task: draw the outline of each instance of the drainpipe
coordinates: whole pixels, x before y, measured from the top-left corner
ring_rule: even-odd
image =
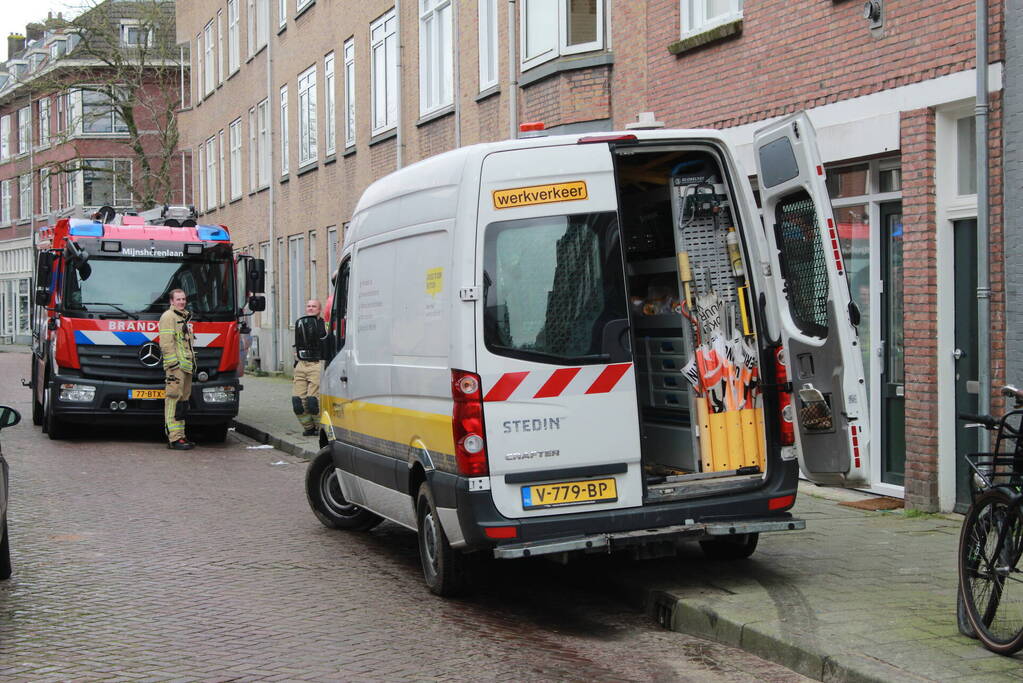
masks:
[[[977,253],[978,283],[977,287],[979,395],[978,410],[979,414],[990,414],[991,380],[990,357],[990,296],[989,252],[990,246],[988,145],[989,141],[988,102],[988,11],[987,0],[976,0],[976,101],[975,105],[977,182]],[[990,442],[988,430],[980,430],[980,452],[988,451]]]
[[[395,0],[396,37],[398,42],[396,50],[397,56],[396,70],[398,82],[396,90],[397,105],[396,154],[396,169],[401,169],[403,165],[403,102],[402,94],[403,90],[403,44],[401,22],[401,0]]]
[[[516,34],[515,25],[517,17],[516,8],[516,0],[508,0],[508,32],[509,62],[508,66],[509,78],[509,139],[516,139],[518,132],[518,112],[517,101],[518,93]]]
[[[268,192],[268,225],[270,242],[269,247],[272,274],[270,295],[272,310],[271,323],[272,327],[271,360],[271,368],[275,371],[281,369],[280,350],[279,352],[280,318],[278,295],[280,274],[277,266],[279,262],[275,229],[276,196],[273,175],[272,160],[275,144],[272,107],[272,49],[273,41],[268,34],[266,53],[267,60],[266,75],[268,146],[269,145]],[[257,127],[258,125],[258,107],[257,109]],[[257,179],[258,177],[258,159],[257,161]]]
[[[454,47],[453,54],[453,90],[454,112],[454,124],[455,130],[454,147],[457,148],[461,146],[460,137],[460,95],[461,91],[460,84],[460,51],[458,47],[460,45],[459,38],[459,22],[458,17],[459,7],[456,0],[452,0],[453,34],[452,38]]]

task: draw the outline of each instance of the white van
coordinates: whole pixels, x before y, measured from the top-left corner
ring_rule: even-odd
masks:
[[[760,532],[804,528],[792,515],[799,465],[807,478],[826,484],[857,485],[866,483],[868,425],[857,321],[812,125],[799,113],[760,130],[754,141],[763,223],[750,185],[720,133],[708,130],[653,130],[522,139],[464,147],[414,164],[371,184],[357,204],[336,275],[321,392],[321,452],[308,469],[307,492],[312,509],[328,528],[368,529],[384,518],[417,531],[427,584],[437,594],[450,595],[463,585],[466,552],[482,551],[504,558],[628,549],[642,558],[673,552],[679,542],[696,540],[715,558],[742,558],[753,553]]]

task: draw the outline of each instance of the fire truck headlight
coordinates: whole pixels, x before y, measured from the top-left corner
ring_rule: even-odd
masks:
[[[59,400],[70,402],[93,402],[96,390],[95,386],[67,383],[60,385]]]
[[[217,386],[215,387],[204,387],[202,390],[203,401],[207,403],[229,403],[236,400],[236,392],[234,386]]]

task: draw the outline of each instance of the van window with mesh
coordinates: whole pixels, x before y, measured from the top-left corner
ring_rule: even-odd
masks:
[[[602,346],[607,323],[628,318],[619,233],[616,214],[612,212],[563,216],[555,216],[499,222],[488,226],[485,234],[484,297],[484,338],[488,349],[497,354],[559,364],[582,364],[608,362],[611,356]]]
[[[829,296],[829,283],[822,240],[813,199],[802,190],[780,200],[776,207],[775,233],[780,252],[780,263],[785,286],[785,292],[793,320],[803,333],[817,337],[826,337],[828,333],[828,320],[827,303]]]

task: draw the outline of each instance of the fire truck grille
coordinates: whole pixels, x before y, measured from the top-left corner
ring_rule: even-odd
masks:
[[[165,376],[161,363],[154,368],[147,367],[139,361],[139,347],[129,346],[84,345],[77,347],[83,376],[88,378],[145,384],[162,384]],[[196,348],[197,364],[196,375],[200,371],[208,372],[210,379],[217,379],[222,352],[222,348]]]

